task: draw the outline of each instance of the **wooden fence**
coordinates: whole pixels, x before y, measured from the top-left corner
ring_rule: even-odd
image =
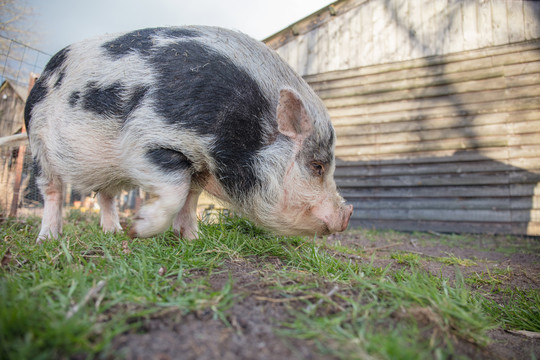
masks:
[[[355,207],[352,224],[370,227],[410,230],[427,230],[459,232],[508,233],[540,235],[540,188],[536,186],[540,179],[540,39],[513,44],[451,54],[324,73],[304,77],[327,104],[338,136],[336,154],[338,161],[336,180],[343,194]]]

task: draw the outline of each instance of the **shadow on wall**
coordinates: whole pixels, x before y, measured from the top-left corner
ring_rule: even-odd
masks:
[[[540,197],[534,194],[540,179],[538,159],[540,155],[538,136],[540,125],[539,79],[540,45],[538,41],[523,52],[516,45],[487,55],[478,50],[476,54],[459,56],[431,56],[410,62],[411,69],[387,71],[382,74],[357,75],[358,83],[353,90],[351,79],[313,84],[329,108],[338,136],[337,163],[336,182],[343,195],[356,208],[350,225],[389,229],[452,232],[499,233],[540,235]],[[405,32],[415,48],[424,54],[433,54],[433,44],[422,43],[422,39],[407,23],[394,1],[387,0],[384,5],[388,15],[400,31]],[[440,46],[444,46],[444,36],[456,26],[454,22],[461,19],[463,8],[476,2],[452,2],[447,21],[434,31],[441,37]]]
[[[455,151],[453,156],[358,162],[349,162],[339,161],[335,176],[338,187],[347,201],[355,205],[351,226],[404,230],[452,232],[498,233],[540,235],[540,210],[538,206],[540,197],[535,196],[535,188],[540,179],[540,174],[535,173],[491,159],[474,150]]]

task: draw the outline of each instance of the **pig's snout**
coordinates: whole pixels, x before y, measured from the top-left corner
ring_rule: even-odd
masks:
[[[342,217],[342,225],[340,230],[337,230],[340,232],[345,231],[347,228],[351,217],[353,212],[353,205],[343,206]]]
[[[313,215],[323,223],[325,228],[320,234],[331,234],[337,232],[341,232],[346,230],[353,212],[353,206],[351,205],[339,204],[341,205],[331,205],[327,203],[323,203],[318,206],[312,209]]]
[[[353,205],[343,205],[338,209],[338,214],[333,222],[331,221],[326,223],[330,233],[339,232],[345,231],[347,228],[351,217],[353,212]]]

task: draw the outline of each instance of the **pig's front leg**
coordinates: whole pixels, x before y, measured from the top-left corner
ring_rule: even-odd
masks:
[[[189,180],[184,183],[172,184],[162,184],[152,193],[155,197],[141,207],[135,218],[134,224],[129,233],[129,237],[149,237],[164,231],[170,226],[175,215],[178,214],[186,201],[190,188],[190,182]]]
[[[196,212],[198,199],[203,189],[197,188],[191,188],[184,205],[181,209],[174,220],[173,225],[173,229],[176,234],[181,237],[189,240],[198,239],[198,231],[197,216]]]
[[[109,232],[113,233],[117,232],[122,231],[116,206],[115,196],[107,193],[107,192],[100,191],[97,195],[97,200],[100,207],[101,215],[101,225],[104,232]]]
[[[41,227],[36,243],[40,244],[44,240],[51,238],[57,238],[62,231],[62,184],[60,180],[56,179],[54,180],[38,179],[38,183],[40,183],[40,187],[44,200],[44,208]]]

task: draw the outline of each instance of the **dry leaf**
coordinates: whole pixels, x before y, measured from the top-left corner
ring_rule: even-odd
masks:
[[[129,247],[128,241],[125,240],[123,241],[122,242],[123,253],[125,254],[130,254],[131,252],[130,248]]]
[[[162,276],[166,274],[167,270],[168,269],[164,266],[160,267],[160,268],[158,272],[159,275]]]
[[[8,247],[8,249],[2,258],[1,263],[1,267],[5,267],[10,264],[10,263],[12,259],[12,255],[10,250]]]

